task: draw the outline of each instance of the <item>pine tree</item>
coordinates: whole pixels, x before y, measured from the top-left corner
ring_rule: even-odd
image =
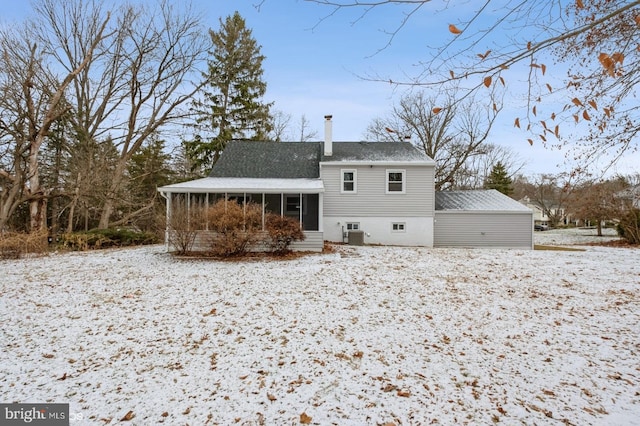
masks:
[[[501,162],[497,162],[493,167],[490,174],[487,178],[485,185],[485,189],[494,189],[506,195],[511,195],[513,191],[512,179],[508,175],[507,170]]]
[[[246,27],[245,21],[237,11],[231,16],[227,17],[224,21],[220,20],[220,30],[209,32],[213,45],[212,57],[208,62],[208,72],[202,75],[207,80],[202,98],[193,102],[193,109],[197,118],[194,126],[196,130],[192,141],[184,141],[187,153],[196,168],[210,168],[217,160],[228,142],[234,139],[257,140],[265,140],[271,128],[270,108],[272,104],[263,102],[262,98],[266,92],[266,84],[262,79],[263,72],[262,64],[265,57],[260,53],[261,47],[252,36],[252,31]]]

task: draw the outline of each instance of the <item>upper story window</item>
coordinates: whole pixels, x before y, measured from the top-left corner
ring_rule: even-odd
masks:
[[[386,170],[386,193],[405,193],[406,181],[406,170]]]
[[[341,193],[353,193],[357,192],[357,170],[346,170],[344,168],[341,172]]]

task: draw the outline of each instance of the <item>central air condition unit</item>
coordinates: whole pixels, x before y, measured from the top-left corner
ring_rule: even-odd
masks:
[[[362,231],[357,230],[353,230],[348,232],[348,244],[351,245],[356,245],[360,246],[364,245],[364,232]]]

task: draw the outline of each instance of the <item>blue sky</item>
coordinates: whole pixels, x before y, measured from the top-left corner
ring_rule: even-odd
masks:
[[[329,17],[332,8],[301,0],[193,0],[193,6],[204,13],[206,26],[217,29],[219,20],[237,11],[243,16],[266,57],[264,64],[264,78],[268,85],[266,99],[275,102],[274,108],[292,115],[292,123],[297,123],[303,113],[309,121],[311,128],[322,138],[324,115],[333,114],[333,134],[335,140],[351,141],[362,140],[367,126],[375,118],[385,115],[406,90],[386,83],[367,81],[361,77],[378,75],[400,80],[419,71],[419,61],[429,58],[429,47],[435,47],[453,36],[447,30],[448,24],[460,22],[454,14],[465,15],[473,5],[473,1],[457,3],[456,8],[436,12],[436,7],[425,8],[414,14],[388,47],[389,32],[396,28],[407,8],[392,6],[376,9],[361,18],[363,8],[345,9]],[[494,127],[489,142],[510,147],[526,162],[524,174],[555,173],[563,170],[564,153],[557,150],[544,149],[537,141],[532,147],[527,143],[528,133],[513,127],[514,118],[523,114],[524,101],[518,101],[517,89],[507,94],[507,103],[499,121]],[[0,21],[22,20],[31,10],[26,0],[0,0]],[[622,164],[620,170],[627,173],[629,166]]]

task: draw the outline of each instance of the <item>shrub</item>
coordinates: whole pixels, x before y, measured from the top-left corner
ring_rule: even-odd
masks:
[[[85,232],[66,233],[62,235],[61,242],[64,246],[73,250],[81,250],[96,249],[112,247],[119,247],[148,244],[152,244],[157,242],[157,238],[154,234],[126,229],[110,229],[97,229]]]
[[[0,234],[0,259],[20,259],[24,253],[35,253],[40,254],[46,252],[48,247],[47,230],[41,230],[41,231],[30,233],[26,233],[4,232]]]
[[[301,241],[305,239],[304,233],[300,226],[299,221],[290,217],[282,216],[274,214],[269,214],[266,218],[266,230],[269,238],[267,243],[273,253],[280,254],[284,254],[290,251],[290,244],[294,241]]]
[[[187,203],[183,200],[177,200],[172,207],[171,215],[169,219],[169,244],[175,248],[178,254],[183,255],[188,253],[192,250],[199,229],[203,229],[204,215],[204,209],[197,207],[187,208]]]
[[[206,219],[210,230],[215,233],[209,238],[209,246],[212,254],[219,256],[233,256],[246,254],[254,245],[260,241],[260,233],[262,226],[262,206],[255,203],[246,203],[240,204],[232,200],[220,199],[211,207],[207,210]]]
[[[631,209],[623,216],[617,226],[617,231],[620,237],[621,237],[631,244],[640,244],[640,209]]]

